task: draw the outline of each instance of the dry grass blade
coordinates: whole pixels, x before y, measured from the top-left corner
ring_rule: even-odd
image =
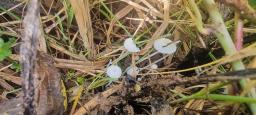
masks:
[[[99,70],[104,69],[104,68],[106,61],[102,60],[102,61],[91,62],[81,61],[72,60],[60,59],[55,58],[55,66],[59,68],[61,68],[72,69],[80,71],[84,73],[93,72],[96,70]]]
[[[107,31],[107,44],[110,44],[111,43],[110,39],[110,35],[113,29],[114,25],[117,21],[125,16],[133,10],[133,6],[128,5],[127,7],[126,5],[126,7],[122,9],[113,16],[115,16],[111,21],[109,27]],[[135,2],[138,3],[140,2]]]
[[[230,62],[240,60],[238,59],[243,59],[243,58],[251,56],[255,56],[256,54],[255,49],[256,51],[256,45],[255,47],[256,44],[252,44],[252,45],[248,47],[243,49],[240,51],[239,51],[236,53],[232,55],[228,56],[227,55],[221,63],[219,63],[219,65]]]
[[[101,96],[97,96],[92,99],[88,102],[86,103],[75,112],[74,115],[82,115],[86,114],[91,110],[97,106],[100,102],[99,103],[100,98],[106,98],[108,97],[119,90],[121,90],[123,86],[121,85],[118,85],[114,86],[109,89],[105,91],[101,94],[99,95]]]
[[[5,80],[10,81],[16,84],[21,85],[22,83],[22,78],[20,77],[18,77],[11,75],[1,72],[0,71],[0,76]]]
[[[4,80],[0,78],[0,86],[4,88],[9,91],[14,90],[14,87],[13,87]]]
[[[125,2],[130,5],[137,9],[139,9],[145,12],[147,12],[151,13],[156,16],[160,18],[163,18],[165,16],[159,12],[156,11],[158,10],[152,10],[141,5],[132,1],[128,0],[120,0],[124,2]],[[167,2],[166,5],[169,5]]]
[[[70,0],[71,5],[74,11],[76,19],[79,29],[80,35],[81,33],[83,43],[85,48],[87,48],[87,49],[89,53],[89,58],[92,59],[93,59],[96,54],[96,53],[94,49],[93,32],[92,26],[91,23],[90,11],[90,7],[89,0]]]
[[[225,73],[223,74],[209,75],[203,76],[185,77],[183,78],[175,76],[166,76],[162,78],[156,79],[156,80],[144,83],[142,83],[142,86],[149,86],[160,85],[168,87],[169,86],[173,86],[184,85],[184,84],[188,85],[192,85],[208,83],[212,82],[223,81],[221,82],[228,81],[237,81],[243,79],[256,79],[256,69],[249,69],[245,70],[235,71]]]
[[[150,40],[142,50],[141,49],[140,55],[144,55],[152,46],[155,40],[159,38],[165,31],[169,24],[169,12],[170,14],[169,8],[170,10],[169,6],[170,8],[169,4],[170,5],[169,1],[165,1],[163,0],[162,4],[164,4],[164,18],[163,22],[157,29],[152,36]]]
[[[10,11],[20,7],[27,1],[24,0],[24,1],[16,5],[15,5],[7,10],[3,12],[0,13],[0,17],[1,16],[7,13],[7,12],[11,12]],[[4,6],[5,8],[6,4],[8,6],[10,4],[14,4],[11,2],[5,1],[1,1],[1,2],[0,6]],[[21,11],[16,10],[20,13]],[[16,2],[16,1],[15,0],[15,2]],[[8,3],[5,3],[6,2]]]
[[[146,0],[142,0],[140,1],[144,4],[150,9],[154,12],[158,13],[156,14],[160,14],[163,15],[159,12],[161,11],[159,11],[154,7],[147,1]]]
[[[54,59],[54,63],[55,61],[54,66],[58,67],[56,68],[68,69],[72,69],[80,71],[84,73],[92,72],[96,72],[94,71],[99,70],[104,69],[105,65],[107,62],[107,60],[93,61],[95,62],[87,61],[70,60],[65,59],[55,58]],[[20,59],[20,56],[18,55],[14,55],[14,54],[9,57],[13,60],[17,60],[16,61]],[[6,80],[9,80],[7,77]],[[13,77],[12,80],[15,80]],[[1,77],[1,73],[0,71],[0,75]],[[17,79],[19,78],[18,76]],[[6,75],[5,73],[4,75]],[[14,83],[16,83],[15,81]]]
[[[88,61],[86,58],[80,55],[75,54],[64,48],[57,44],[57,42],[53,39],[49,38],[49,45],[53,48],[71,57],[76,59],[81,60]]]

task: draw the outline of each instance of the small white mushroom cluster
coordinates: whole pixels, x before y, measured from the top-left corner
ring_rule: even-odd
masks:
[[[175,53],[175,52],[177,49],[177,44],[181,41],[178,41],[174,42],[169,39],[165,38],[161,38],[154,41],[154,49],[158,52],[164,54],[170,54],[168,55]],[[113,78],[117,78],[121,77],[122,73],[122,72],[121,68],[117,65],[109,65],[111,66],[107,67],[106,73],[109,77]],[[133,39],[134,38],[127,38],[124,42],[124,47],[128,52],[135,53],[140,52],[140,48],[137,47]],[[139,68],[135,66],[136,67],[128,67],[127,70],[127,74],[133,76],[137,75],[138,74],[140,70]],[[152,70],[153,68],[156,69],[157,67],[157,65],[155,64],[151,66]]]
[[[120,76],[121,78],[122,72],[121,68],[117,65],[112,65],[108,67],[107,66],[106,74],[111,78],[118,79]],[[139,73],[140,69],[139,68],[135,66],[136,67],[131,67],[131,66],[127,68],[127,72],[126,73],[131,76],[135,76]]]

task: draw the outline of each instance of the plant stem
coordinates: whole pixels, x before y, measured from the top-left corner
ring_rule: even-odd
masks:
[[[193,99],[206,95],[207,95],[207,93],[214,91],[217,89],[218,89],[230,83],[228,82],[221,82],[223,83],[218,83],[206,88],[204,88],[198,92],[192,95],[188,96],[182,98],[171,102],[172,103],[177,103]]]
[[[196,97],[198,99],[207,99],[219,101],[228,101],[238,103],[256,103],[256,99],[254,98],[252,98],[240,96],[225,95],[215,94],[209,94],[205,95],[202,96]]]
[[[237,51],[230,35],[227,30],[221,15],[219,12],[217,7],[214,1],[215,0],[203,0],[203,3],[205,7],[206,7],[209,14],[212,20],[214,25],[216,26],[216,30],[215,34],[218,39],[219,42],[223,48],[226,54],[227,55],[231,55],[237,52]],[[233,70],[238,70],[245,69],[245,67],[242,62],[243,61],[239,60],[231,63]],[[254,104],[248,103],[248,104],[250,108],[252,113],[256,115],[256,104]],[[244,79],[239,82],[242,88],[245,89],[246,85],[249,80],[246,80]],[[255,90],[256,89],[252,88],[250,93],[247,95],[254,98],[256,98],[256,95]]]
[[[212,0],[203,0],[204,5],[207,9],[214,25],[215,25],[215,33],[214,33],[218,39],[219,42],[223,48],[226,54],[227,55],[231,55],[236,53],[237,52],[236,49],[235,45],[234,45],[231,37],[227,30],[221,15],[219,12],[217,7],[214,1]],[[229,83],[226,82],[222,83],[218,83],[211,86],[207,88],[205,88],[198,92],[192,95],[184,97],[175,101],[174,101],[170,103],[175,103],[185,101],[192,99],[199,98],[205,95],[210,92],[215,90],[228,84]],[[239,60],[231,63],[233,70],[239,70],[246,69],[241,60]],[[256,104],[251,103],[247,103],[251,110],[252,114],[256,115]],[[239,82],[242,88],[245,89],[246,89],[246,83],[247,85],[249,81],[248,79],[244,79]],[[250,97],[256,98],[256,95],[255,90],[253,87],[248,95]]]
[[[190,14],[190,15],[192,19],[195,23],[196,26],[198,30],[201,34],[208,35],[209,33],[207,29],[203,27],[203,25],[202,16],[201,16],[199,8],[198,9],[196,2],[195,4],[195,0],[188,0],[188,2],[190,6],[192,11],[193,12],[190,12],[195,14]]]

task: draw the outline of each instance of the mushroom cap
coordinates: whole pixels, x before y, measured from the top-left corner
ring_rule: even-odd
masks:
[[[179,43],[179,40],[178,42],[174,42],[169,39],[165,38],[159,38],[161,39],[157,39],[154,43],[154,48],[159,52],[165,54],[173,54],[177,49],[177,43]]]
[[[124,42],[124,46],[127,51],[132,52],[139,52],[140,50],[136,45],[132,38],[127,38]]]
[[[132,76],[136,76],[139,72],[140,71],[138,67],[134,66],[136,67],[128,67],[127,72],[127,74]]]
[[[116,65],[112,65],[108,67],[106,71],[107,75],[112,78],[117,78],[121,77],[122,73],[122,71],[120,67]]]

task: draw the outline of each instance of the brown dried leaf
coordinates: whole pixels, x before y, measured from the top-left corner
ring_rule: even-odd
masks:
[[[61,77],[59,72],[56,67],[55,67],[53,62],[53,58],[48,55],[44,53],[40,52],[38,56],[38,62],[37,60],[36,70],[39,78],[35,79],[35,84],[37,84],[35,91],[35,95],[36,109],[38,115],[50,115],[48,114],[55,115],[59,115],[63,114],[64,107],[63,104],[64,97],[62,96],[61,89]]]

